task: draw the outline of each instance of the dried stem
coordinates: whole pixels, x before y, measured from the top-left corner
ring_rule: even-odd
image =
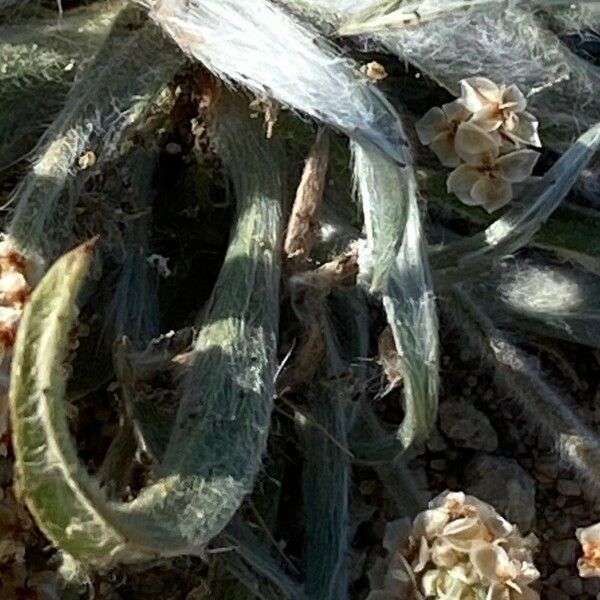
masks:
[[[329,162],[330,146],[329,134],[325,128],[320,128],[316,140],[311,149],[307,158],[290,217],[284,245],[284,252],[287,259],[289,268],[294,271],[301,270],[310,256],[313,245],[326,183],[326,176]]]

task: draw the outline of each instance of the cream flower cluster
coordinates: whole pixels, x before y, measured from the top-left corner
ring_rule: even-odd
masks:
[[[540,577],[533,563],[532,553],[538,543],[534,535],[523,537],[516,526],[510,524],[495,511],[493,507],[473,497],[460,493],[445,492],[430,502],[429,509],[419,514],[411,525],[406,518],[388,524],[384,545],[388,553],[387,559],[377,562],[369,574],[372,590],[366,600],[420,600],[431,598],[443,600],[539,600],[539,594],[528,586]]]
[[[584,578],[600,577],[600,523],[584,528],[580,528],[576,530],[576,536],[582,546],[583,552],[583,556],[579,559],[577,564],[580,576]]]
[[[488,79],[481,77],[473,77],[461,81],[461,97],[453,102],[429,110],[417,124],[417,133],[421,143],[430,147],[444,166],[455,168],[447,182],[448,191],[455,194],[465,204],[484,207],[488,212],[493,212],[508,203],[513,197],[513,184],[525,181],[531,174],[539,156],[537,152],[522,146],[541,146],[538,131],[538,123],[534,116],[526,111],[527,101],[517,86],[498,86]]]
[[[27,258],[15,248],[13,244],[6,238],[0,238],[0,440],[4,437],[8,427],[8,409],[7,394],[10,378],[10,367],[17,329],[24,307],[30,296],[33,287],[39,280],[42,273],[41,262]],[[0,441],[0,455],[5,455],[6,449],[4,442]]]
[[[41,275],[41,266],[39,262],[27,258],[15,248],[7,238],[0,240],[0,362],[11,357],[18,324],[25,304],[29,298],[32,288],[38,281]]]

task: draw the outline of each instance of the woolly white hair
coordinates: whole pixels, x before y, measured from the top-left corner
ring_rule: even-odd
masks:
[[[369,140],[399,163],[407,162],[403,129],[397,115],[385,97],[360,74],[352,62],[344,58],[319,34],[268,0],[161,0],[151,7],[150,15],[178,44],[185,52],[199,60],[221,78],[238,83],[261,95],[266,95],[332,126],[358,140]]]
[[[397,439],[405,448],[426,438],[436,418],[439,386],[438,369],[439,349],[437,316],[424,235],[417,198],[413,167],[399,168],[373,146],[352,143],[355,185],[363,207],[368,244],[360,256],[361,278],[369,283],[371,292],[380,292],[388,321],[391,328],[398,353],[398,364],[404,377],[405,387],[405,418],[397,434]]]
[[[508,260],[494,270],[486,280],[473,286],[472,293],[492,312],[496,323],[506,326],[587,345],[591,347],[600,347],[600,278],[594,275],[568,265],[559,265],[539,257],[523,261]]]
[[[0,11],[4,10],[11,7],[15,5],[15,4],[22,3],[24,4],[27,0],[0,0]]]
[[[473,297],[456,286],[445,304],[460,329],[480,351],[482,358],[488,362],[496,373],[496,385],[504,391],[535,427],[549,435],[556,445],[566,463],[575,468],[578,475],[591,483],[596,497],[600,492],[600,436],[579,418],[570,398],[548,384],[535,361],[515,344],[501,330],[497,329],[487,313]]]
[[[600,96],[593,91],[600,89],[600,70],[570,52],[555,34],[544,28],[531,9],[521,8],[512,2],[487,0],[474,3],[466,3],[462,0],[425,0],[403,4],[395,27],[375,36],[386,48],[404,60],[411,62],[453,93],[458,93],[458,84],[461,79],[477,75],[485,76],[500,84],[517,84],[528,97],[530,109],[539,119],[544,143],[560,151],[581,132],[600,120]],[[360,32],[360,21],[355,21],[350,31]],[[412,26],[402,26],[410,15],[414,15]],[[586,17],[580,17],[577,26],[580,29]],[[457,6],[465,9],[472,4],[476,6],[470,10],[457,10]]]
[[[433,249],[432,264],[437,271],[436,276],[439,284],[460,281],[477,274],[481,274],[491,264],[527,245],[541,226],[559,205],[573,186],[582,170],[585,168],[600,146],[600,122],[580,137],[533,188],[527,192],[522,201],[521,205],[517,205],[491,224],[486,230],[471,237]],[[590,256],[588,270],[599,271],[598,259]]]

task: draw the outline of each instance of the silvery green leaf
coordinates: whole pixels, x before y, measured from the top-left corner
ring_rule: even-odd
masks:
[[[398,433],[398,439],[405,448],[415,442],[425,440],[436,418],[438,397],[438,325],[427,252],[417,200],[416,184],[412,167],[399,168],[372,145],[353,143],[355,166],[354,176],[358,193],[362,202],[367,235],[366,249],[361,258],[363,271],[372,292],[381,294],[387,318],[392,330],[398,354],[399,369],[404,377],[405,416]]]

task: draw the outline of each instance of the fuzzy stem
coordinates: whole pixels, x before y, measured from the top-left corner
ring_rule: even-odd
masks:
[[[176,422],[156,481],[130,503],[108,502],[79,460],[69,432],[64,405],[65,377],[63,366],[66,339],[75,319],[75,299],[89,264],[89,249],[78,249],[59,260],[36,289],[25,311],[16,346],[11,395],[17,465],[24,497],[41,528],[53,542],[77,558],[103,564],[202,552],[202,547],[225,527],[253,485],[260,467],[268,433],[273,402],[279,297],[279,265],[283,168],[281,146],[266,139],[259,127],[250,119],[243,100],[225,96],[216,103],[211,120],[220,151],[237,187],[238,218],[206,319],[196,343],[194,361],[188,373]]]
[[[405,417],[397,433],[400,444],[405,448],[415,442],[425,440],[436,418],[439,385],[438,372],[438,323],[426,247],[417,200],[414,173],[411,167],[399,168],[374,147],[353,143],[355,159],[355,180],[362,203],[367,233],[367,251],[361,259],[364,273],[369,273],[371,292],[381,292],[384,306],[398,352],[398,370],[403,373],[405,385]]]
[[[52,261],[60,251],[53,247],[65,229],[64,215],[56,213],[60,198],[65,188],[75,177],[78,159],[84,151],[92,150],[98,156],[115,148],[124,129],[142,114],[156,93],[169,81],[182,61],[180,55],[165,42],[152,24],[144,25],[138,30],[124,37],[122,29],[130,26],[133,19],[140,18],[135,10],[126,8],[120,14],[110,35],[94,62],[72,89],[60,114],[42,138],[40,151],[30,172],[17,189],[13,201],[17,205],[8,229],[9,235],[16,247],[24,254],[37,254]]]
[[[565,398],[556,390],[546,383],[530,357],[516,346],[495,326],[483,309],[465,292],[455,287],[446,300],[452,315],[474,345],[479,348],[483,356],[497,374],[496,382],[518,405],[534,425],[550,436],[566,461],[575,468],[580,476],[592,483],[597,492],[600,493],[600,438],[579,419]]]

